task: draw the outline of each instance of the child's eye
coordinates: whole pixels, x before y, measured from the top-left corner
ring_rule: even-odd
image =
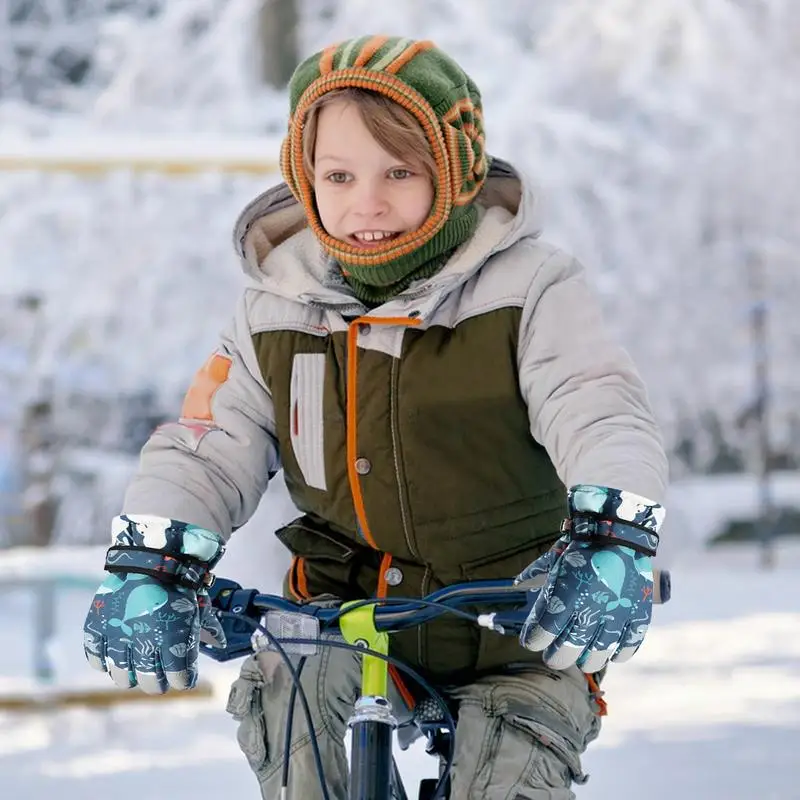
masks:
[[[414,173],[410,170],[406,168],[395,168],[389,172],[391,178],[397,180],[403,180],[413,176]]]
[[[326,180],[332,183],[339,184],[343,184],[349,181],[350,177],[348,173],[339,171],[330,173],[326,176]]]

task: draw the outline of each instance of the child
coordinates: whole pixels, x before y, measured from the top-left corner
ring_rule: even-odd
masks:
[[[441,686],[459,710],[452,797],[571,798],[570,783],[584,780],[578,756],[598,731],[601,706],[591,674],[636,652],[650,620],[651,558],[657,547],[667,463],[641,381],[626,354],[611,341],[575,259],[537,239],[530,187],[509,164],[486,156],[480,92],[460,67],[430,42],[370,35],[330,47],[301,63],[290,83],[291,114],[281,160],[285,182],[250,203],[236,227],[235,243],[250,279],[230,329],[187,393],[180,421],[157,430],[143,450],[140,470],[127,493],[106,564],[111,576],[99,589],[85,627],[87,658],[121,685],[157,692],[194,685],[199,629],[219,641],[222,632],[207,605],[203,582],[232,532],[247,521],[279,468],[302,516],[276,534],[294,556],[284,589],[293,598],[418,596],[462,580],[548,575],[519,643],[452,617],[394,637],[394,653]],[[276,661],[248,659],[230,694],[229,709],[240,721],[239,739],[266,798],[279,797],[289,679]],[[331,798],[346,797],[345,724],[359,680],[357,656],[334,649],[307,663],[304,674]],[[297,715],[287,798],[318,798],[321,790],[301,714]]]

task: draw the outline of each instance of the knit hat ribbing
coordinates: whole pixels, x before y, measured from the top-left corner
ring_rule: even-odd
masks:
[[[470,204],[481,189],[488,170],[480,94],[474,83],[451,58],[428,41],[381,36],[367,36],[333,45],[303,61],[290,80],[290,114],[288,132],[281,149],[281,169],[288,186],[305,208],[309,225],[329,255],[341,264],[347,275],[374,286],[388,286],[467,239],[474,228],[474,210]],[[379,247],[363,250],[330,236],[322,226],[315,206],[313,188],[303,165],[303,134],[306,111],[319,97],[333,90],[354,87],[383,94],[410,112],[419,122],[430,146],[438,170],[432,212],[418,230],[409,231]]]

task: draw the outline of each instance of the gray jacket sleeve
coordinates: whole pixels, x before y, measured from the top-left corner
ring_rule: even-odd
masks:
[[[586,283],[580,264],[560,251],[549,256],[536,272],[523,312],[518,355],[521,390],[528,406],[533,437],[546,448],[562,481],[568,486],[585,483],[624,489],[663,504],[669,466],[642,380],[627,353],[613,341],[603,320],[598,300]]]
[[[123,513],[153,515],[176,519],[217,532],[226,539],[252,516],[267,486],[269,478],[280,469],[272,400],[260,374],[248,321],[246,294],[240,302],[234,320],[222,336],[218,349],[200,372],[187,398],[195,391],[207,412],[164,425],[156,430],[142,450],[139,468],[125,495]],[[199,407],[186,401],[183,412]]]

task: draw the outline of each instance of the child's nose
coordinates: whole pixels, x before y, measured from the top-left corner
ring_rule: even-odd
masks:
[[[380,185],[370,182],[364,182],[359,188],[355,201],[355,211],[363,216],[374,216],[385,212],[388,208],[386,193]]]

